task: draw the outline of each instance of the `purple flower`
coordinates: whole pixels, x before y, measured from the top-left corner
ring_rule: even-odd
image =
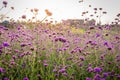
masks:
[[[8,1],[3,1],[3,5],[6,7],[8,3],[6,2]]]
[[[97,33],[96,36],[96,37],[100,37],[101,35]]]
[[[20,51],[16,49],[15,51],[14,49],[14,52],[19,53]]]
[[[2,52],[2,48],[3,48],[1,44],[0,46],[0,55]]]
[[[18,57],[21,57],[26,56],[24,55],[26,54],[22,53],[18,55],[20,56]]]
[[[0,73],[2,73],[3,72],[3,68],[0,67]]]
[[[68,49],[67,48],[63,48],[64,51]]]
[[[13,61],[10,62],[11,65],[15,65],[15,62]]]
[[[63,74],[64,76],[68,76],[68,75],[65,71]]]
[[[108,50],[112,50],[112,48],[110,47],[108,47]]]
[[[2,54],[2,50],[0,48],[0,56]]]
[[[93,80],[90,78],[86,78],[86,80]]]
[[[93,41],[92,43],[91,41],[91,45],[97,45],[96,41]]]
[[[94,72],[98,72],[98,73],[102,71],[102,69],[98,67],[95,67],[94,70]]]
[[[119,39],[120,39],[120,37],[117,36],[114,38]]]
[[[83,63],[79,63],[79,66],[82,67],[83,65]]]
[[[100,58],[102,61],[104,59],[104,55],[101,55]]]
[[[59,38],[55,38],[56,43],[58,41],[65,43],[66,41],[67,40],[61,37],[57,37]]]
[[[91,67],[89,67],[87,68],[88,72],[92,72],[93,70],[93,68]]]
[[[94,29],[93,25],[92,27],[91,25],[90,29]]]
[[[67,60],[72,60],[74,58],[70,57],[65,60],[69,61]]]
[[[9,43],[7,42],[3,42],[3,46],[5,47],[8,47],[9,45]]]
[[[5,78],[2,80],[9,80],[9,78]]]
[[[108,73],[103,73],[103,77],[105,78],[108,77]]]
[[[108,46],[108,42],[104,42],[104,45],[107,46]]]
[[[47,67],[49,65],[45,63],[44,62],[44,66]]]
[[[3,48],[1,44],[0,47],[1,50]]]
[[[101,78],[100,80],[107,80],[105,78]]]
[[[83,56],[79,56],[81,57],[79,58],[82,62],[83,61],[85,60]]]
[[[28,80],[30,79],[26,77],[22,80]]]
[[[57,72],[57,70],[55,69],[53,69],[53,72]]]
[[[14,55],[13,54],[12,58],[15,59],[18,57]]]
[[[19,31],[21,29],[20,26],[21,28],[20,24],[17,28]]]
[[[95,75],[93,80],[101,80],[100,74],[97,74]]]
[[[60,38],[55,38],[56,43],[59,39]]]
[[[60,74],[55,74],[55,77],[58,77],[59,75]]]
[[[120,79],[120,75],[118,75],[117,78]]]
[[[62,73],[66,72],[66,69],[62,68],[64,69],[59,70],[60,73]]]
[[[72,54],[76,52],[76,50],[72,50],[70,53]]]
[[[20,45],[21,47],[25,47],[27,45],[25,43],[21,43]]]

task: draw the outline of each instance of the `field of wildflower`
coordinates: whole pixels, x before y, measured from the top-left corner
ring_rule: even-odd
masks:
[[[12,22],[0,24],[0,80],[120,80],[120,25],[118,24],[100,25],[91,24],[93,25],[88,25],[84,24],[83,26],[76,25],[80,27],[78,27],[71,25],[67,25],[67,22],[63,23],[60,23],[52,24],[52,22],[44,23],[42,22],[48,17],[52,15],[50,11],[46,9],[45,11],[47,15],[43,20],[37,22],[28,21],[24,21],[26,19],[26,15],[21,16],[23,20],[22,22],[16,22],[10,21]],[[31,12],[33,12],[35,16],[34,19],[36,19],[36,14],[37,16],[38,9],[31,9]],[[6,8],[7,3],[3,2]]]

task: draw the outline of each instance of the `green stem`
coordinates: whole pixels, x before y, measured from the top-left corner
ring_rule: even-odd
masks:
[[[47,16],[41,20],[40,23],[41,23],[49,16]]]

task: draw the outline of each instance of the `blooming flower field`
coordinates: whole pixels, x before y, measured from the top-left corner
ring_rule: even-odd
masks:
[[[86,28],[81,28],[82,32],[83,33],[74,33],[72,28],[69,28],[65,30],[64,29],[65,26],[61,24],[51,28],[49,28],[51,24],[47,25],[39,25],[31,29],[32,28],[27,28],[25,29],[20,26],[22,24],[17,24],[16,28],[12,29],[7,28],[3,26],[0,26],[0,79],[7,80],[60,80],[94,80],[119,80],[120,78],[120,47],[120,34],[119,27],[117,26],[113,27],[110,25],[93,27],[92,29],[88,27]]]
[[[120,80],[120,25],[118,24],[99,25],[91,24],[87,24],[87,20],[85,20],[86,23],[81,26],[81,25],[76,23],[73,25],[67,25],[69,22],[59,23],[53,24],[52,20],[49,23],[46,19],[47,17],[52,16],[52,13],[47,9],[45,10],[46,14],[45,18],[41,21],[37,21],[37,16],[39,9],[35,8],[30,10],[33,13],[34,17],[30,20],[26,20],[26,15],[22,15],[21,17],[24,21],[17,21],[19,22],[11,21],[5,21],[1,24],[0,25],[0,80]],[[7,7],[8,2],[4,1],[3,2],[3,6],[0,10]],[[14,10],[14,7],[11,7],[12,10]],[[97,11],[97,8],[94,8],[95,11]],[[83,15],[87,13],[85,12],[84,11]],[[100,11],[103,8],[99,8]],[[35,19],[35,22],[31,21]],[[120,17],[120,14],[117,16]],[[106,12],[103,13],[106,14]],[[43,22],[46,21],[45,23]]]

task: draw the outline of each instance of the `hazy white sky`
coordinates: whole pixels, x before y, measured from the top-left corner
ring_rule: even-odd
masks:
[[[93,8],[97,7],[95,8],[101,8],[99,7],[103,8],[103,11],[107,11],[107,15],[104,15],[101,19],[103,23],[112,21],[116,15],[120,12],[120,0],[84,0],[84,2],[82,3],[78,3],[79,0],[6,0],[8,3],[8,7],[14,6],[15,8],[15,10],[10,12],[9,14],[6,14],[12,18],[18,19],[20,17],[24,14],[27,15],[28,20],[30,17],[31,19],[32,13],[28,10],[26,8],[30,9],[33,8],[38,8],[39,10],[39,14],[38,18],[41,19],[45,17],[45,13],[44,11],[45,9],[49,9],[53,14],[51,17],[55,20],[58,20],[72,18],[84,18],[82,17],[81,17],[81,13],[88,10],[90,13],[87,15],[85,16],[88,16],[95,11],[93,11]],[[6,12],[10,10],[10,8],[6,8],[5,10],[5,8],[0,11],[0,14],[5,13],[3,14],[8,13]],[[0,8],[2,5],[2,1],[4,0],[1,0],[0,4]],[[89,9],[89,5],[92,5],[91,9],[90,7]]]

